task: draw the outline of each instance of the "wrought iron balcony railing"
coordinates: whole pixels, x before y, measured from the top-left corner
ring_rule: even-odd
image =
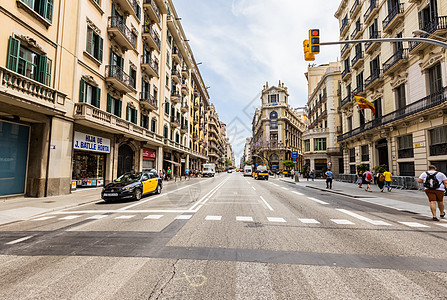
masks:
[[[404,13],[404,5],[402,2],[394,7],[385,19],[383,20],[382,24],[384,31],[386,28],[393,20],[398,14]]]
[[[342,71],[342,78],[343,78],[352,71],[351,70],[349,67],[347,68]]]
[[[356,24],[356,25],[353,32],[352,32],[351,36],[351,40],[355,39],[357,35],[362,29],[363,25],[362,27],[362,24]]]
[[[107,65],[106,68],[106,77],[111,77],[115,78],[128,87],[128,88],[133,89],[134,85],[134,79],[122,70],[120,66],[116,65]]]
[[[366,88],[377,79],[381,77],[382,75],[382,70],[380,69],[376,70],[374,70],[372,71],[370,76],[365,80],[365,88]]]
[[[351,62],[351,66],[355,66],[358,61],[364,57],[363,52],[364,51],[359,51],[359,53],[358,51],[354,57]]]
[[[157,101],[154,96],[149,93],[151,92],[146,91],[144,92],[140,92],[140,101],[143,101],[148,103],[155,108],[158,108],[158,104]]]
[[[360,0],[355,0],[351,8],[350,13],[351,18],[352,16],[355,12],[357,8],[358,8],[360,4]]]
[[[406,59],[408,59],[408,49],[401,49],[394,53],[387,61],[383,63],[383,73],[385,73],[386,72],[398,62],[401,60]]]
[[[153,0],[144,0],[145,5],[146,4],[150,4],[154,10],[159,20],[160,18],[161,20],[161,16],[159,8],[157,6]]]
[[[429,34],[424,34],[419,37],[428,38],[430,34],[434,34],[436,31],[441,30],[447,30],[447,16],[441,16],[429,21],[425,23],[422,23],[420,18],[419,23],[419,29],[428,33]],[[409,42],[409,51],[411,51],[419,45],[422,43],[418,42]]]
[[[373,11],[373,10],[379,6],[377,6],[377,2],[378,1],[374,0],[370,2],[370,5],[366,12],[365,11],[364,18],[364,22],[366,22],[366,21],[369,17]]]
[[[159,50],[161,46],[161,44],[160,38],[157,33],[153,28],[152,25],[148,24],[144,24],[146,25],[143,25],[143,32],[146,33],[150,34],[155,43],[158,47]]]
[[[346,29],[349,23],[349,22],[348,18],[344,18],[342,21],[342,22],[340,30],[340,33],[341,35],[344,30],[345,29]]]
[[[114,16],[110,16],[108,19],[108,27],[113,28],[117,28],[126,38],[133,47],[134,49],[136,46],[136,41],[137,37],[136,36],[125,24],[121,18],[122,17]]]
[[[141,58],[141,63],[143,64],[147,64],[152,68],[154,72],[158,75],[159,66],[157,62],[148,55],[143,55]]]

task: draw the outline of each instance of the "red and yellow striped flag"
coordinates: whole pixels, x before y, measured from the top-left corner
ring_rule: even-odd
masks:
[[[374,105],[365,98],[354,93],[354,97],[359,107],[359,108],[364,109],[371,109],[372,113],[375,114],[375,109]]]

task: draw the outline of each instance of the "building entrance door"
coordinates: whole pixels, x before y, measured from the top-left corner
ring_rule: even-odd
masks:
[[[387,141],[386,139],[382,139],[377,142],[376,146],[378,153],[378,164],[381,165],[386,165],[387,169],[389,166],[388,147]]]
[[[125,144],[119,147],[118,154],[118,177],[127,172],[129,172],[133,169],[134,161],[134,152],[130,146]]]

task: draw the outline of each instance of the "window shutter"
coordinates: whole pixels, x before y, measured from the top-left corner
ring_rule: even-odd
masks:
[[[46,83],[47,65],[47,59],[49,59],[45,56],[41,56],[39,57],[38,74],[38,81],[44,84],[48,84]]]
[[[126,119],[127,121],[131,121],[130,118],[130,110],[128,105],[126,108]]]
[[[103,58],[103,38],[99,36],[98,37],[98,41],[99,43],[98,48],[99,50],[98,57],[97,57],[100,62],[102,62]]]
[[[101,89],[97,87],[94,89],[95,95],[95,102],[94,106],[98,108],[100,108],[100,101]]]
[[[137,7],[137,13],[136,11],[138,20],[142,19],[141,18],[141,8],[138,4]]]
[[[95,55],[94,50],[94,39],[93,30],[89,27],[87,27],[87,33],[86,50],[87,52],[92,55]]]
[[[8,69],[13,70],[11,71],[17,72],[18,68],[18,59],[20,47],[20,40],[17,39],[12,36],[9,39],[8,59],[7,65]]]
[[[111,112],[111,108],[112,102],[111,104],[112,100],[111,102],[111,97],[108,93],[107,95],[107,112],[111,113],[112,111]]]
[[[118,110],[116,115],[119,117],[121,117],[122,109],[122,102],[121,100],[117,100],[118,104]]]
[[[85,101],[85,82],[83,78],[81,78],[80,85],[79,102],[81,103]]]
[[[137,109],[134,109],[133,112],[134,117],[133,115],[134,122],[136,125],[137,123],[137,119],[138,113]]]
[[[55,0],[45,0],[44,2],[43,0],[43,5],[45,5],[44,16],[45,19],[51,23],[52,22],[53,10],[53,1]]]

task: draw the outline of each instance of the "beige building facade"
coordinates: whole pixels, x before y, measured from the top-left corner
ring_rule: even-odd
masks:
[[[343,161],[343,157],[341,149],[337,141],[337,136],[342,132],[341,123],[341,114],[339,111],[339,105],[341,101],[340,88],[341,79],[340,62],[335,62],[325,65],[309,67],[307,73],[305,74],[308,81],[308,88],[309,96],[307,104],[308,110],[308,118],[309,126],[303,135],[304,145],[304,168],[310,171],[314,170],[317,176],[322,176],[327,169],[331,169],[334,174],[344,173]]]
[[[429,164],[435,164],[443,172],[447,172],[447,146],[446,56],[445,49],[432,45],[407,42],[391,43],[370,42],[365,44],[341,46],[342,70],[342,97],[341,110],[343,114],[343,134],[337,138],[343,147],[345,174],[356,173],[356,165],[366,164],[371,168],[384,164],[396,175],[414,177],[426,170]],[[368,38],[412,37],[415,30],[423,31],[425,38],[434,35],[447,36],[447,2],[439,0],[420,1],[416,0],[363,1],[353,0],[343,0],[335,15],[340,23],[340,40]],[[365,97],[375,104],[375,113],[359,110],[353,99],[353,92]]]
[[[298,151],[297,168],[301,169],[303,165],[303,144],[302,135],[306,128],[305,118],[303,114],[291,107],[288,102],[289,93],[283,82],[279,82],[278,86],[269,86],[268,81],[262,90],[261,99],[261,108],[257,109],[254,115],[252,125],[252,140],[251,144],[252,158],[253,165],[265,164],[272,171],[280,170],[285,168],[282,162],[285,160],[292,160],[292,151]]]

